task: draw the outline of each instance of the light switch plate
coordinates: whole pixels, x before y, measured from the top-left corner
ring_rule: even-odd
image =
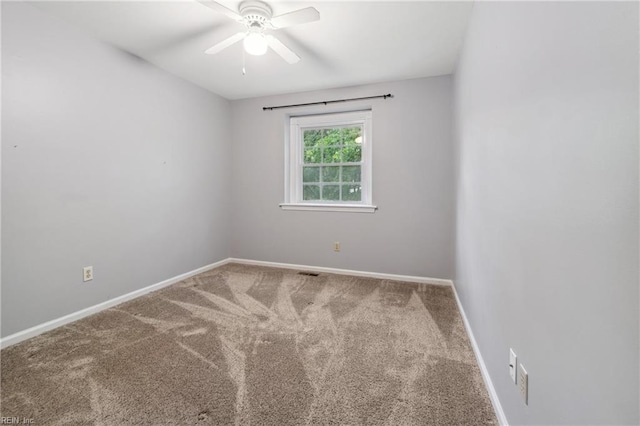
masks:
[[[509,360],[509,373],[512,380],[515,385],[517,382],[517,376],[516,372],[517,364],[517,357],[514,351],[510,347]]]

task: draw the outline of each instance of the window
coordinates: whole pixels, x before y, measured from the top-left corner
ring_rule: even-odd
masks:
[[[309,116],[291,117],[287,149],[285,177],[285,203],[281,204],[282,209],[365,212],[373,212],[377,208],[372,205],[371,170],[371,111],[352,112]]]

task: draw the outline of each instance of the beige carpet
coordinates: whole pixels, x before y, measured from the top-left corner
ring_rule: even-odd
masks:
[[[315,277],[299,275],[297,271],[229,264],[5,349],[1,353],[1,415],[31,418],[39,425],[215,424],[294,425],[317,424],[348,425],[471,425],[497,423],[450,288],[326,274]]]

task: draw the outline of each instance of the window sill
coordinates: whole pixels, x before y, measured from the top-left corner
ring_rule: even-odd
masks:
[[[377,209],[377,206],[372,205],[352,204],[324,204],[302,203],[281,203],[280,207],[284,210],[313,211],[340,212],[370,213],[374,213]]]

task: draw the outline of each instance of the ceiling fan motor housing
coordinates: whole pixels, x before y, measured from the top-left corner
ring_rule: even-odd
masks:
[[[263,29],[271,19],[272,15],[272,10],[268,5],[260,1],[254,0],[247,0],[239,4],[239,12],[243,19],[244,23],[248,28],[258,29]]]
[[[268,47],[290,64],[296,63],[301,60],[299,56],[274,36],[270,34],[266,36],[265,32],[316,21],[320,19],[320,13],[313,7],[306,7],[273,17],[273,12],[270,6],[263,1],[257,0],[244,0],[238,6],[238,12],[230,9],[214,0],[197,0],[202,4],[214,10],[227,16],[237,22],[242,24],[246,27],[246,32],[239,32],[221,41],[204,52],[208,54],[215,54],[242,40],[245,52],[256,56],[266,53]]]

